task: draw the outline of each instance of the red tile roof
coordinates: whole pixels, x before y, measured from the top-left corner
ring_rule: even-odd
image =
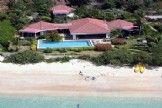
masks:
[[[117,19],[119,20],[114,20],[110,22],[107,22],[107,24],[110,28],[111,29],[122,29],[134,27],[134,24],[130,22],[123,20]]]
[[[71,33],[77,33],[75,34],[80,33],[84,33],[91,34],[95,33],[93,34],[98,33],[106,33],[110,32],[110,30],[108,26],[105,22],[106,21],[95,19],[89,18],[85,18],[83,19],[75,20],[71,22],[72,24],[72,25],[69,29]]]
[[[55,6],[52,8],[52,12],[55,14],[64,13],[69,13],[75,9],[64,5],[57,5],[59,6]]]
[[[27,32],[34,33],[42,31],[51,30],[55,30],[56,29],[53,23],[46,22],[42,21],[39,21],[41,22],[37,22],[29,25],[25,28],[18,31],[21,32]]]
[[[50,29],[55,28],[54,24],[52,23],[41,21],[40,22],[34,23],[29,25],[28,28],[32,28],[42,30],[46,30]]]
[[[40,29],[28,28],[24,28],[26,29],[19,30],[19,32],[23,32],[32,33],[37,33],[41,31]]]
[[[18,31],[22,32],[26,32],[35,33],[42,31],[52,30],[61,29],[67,29],[71,26],[73,25],[70,23],[64,23],[66,24],[63,23],[59,24],[46,22],[42,21],[39,22],[35,23],[34,23],[27,26],[27,27]]]
[[[63,23],[59,24],[46,22],[42,21],[32,24],[28,26],[24,29],[20,30],[20,32],[32,32],[30,33],[35,32],[33,33],[37,32],[49,30],[64,29],[69,29],[70,33],[73,34],[90,34],[107,33],[111,32],[111,30],[115,28],[116,29],[123,29],[127,30],[132,28],[134,27],[133,23],[122,20],[116,20],[109,22],[108,22],[101,20],[89,18],[82,18],[84,19],[80,19],[72,21],[69,23]]]

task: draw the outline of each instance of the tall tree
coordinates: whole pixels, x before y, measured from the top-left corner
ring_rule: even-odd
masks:
[[[40,16],[49,16],[50,14],[50,10],[52,7],[54,3],[53,0],[32,0],[33,4],[33,6],[37,12],[38,12]]]
[[[70,4],[79,6],[80,7],[82,5],[89,4],[91,0],[69,0]]]
[[[103,8],[115,8],[116,6],[115,1],[113,0],[104,0],[104,3]]]
[[[138,24],[139,30],[139,37],[141,34],[142,30],[144,26],[144,21],[143,17],[144,19],[144,14],[143,10],[138,10],[135,12],[136,22],[137,26]]]
[[[15,31],[14,26],[13,28],[9,20],[2,20],[4,21],[0,21],[0,44],[4,45],[2,46],[7,46],[10,40],[11,41],[14,37],[15,33],[16,29]]]

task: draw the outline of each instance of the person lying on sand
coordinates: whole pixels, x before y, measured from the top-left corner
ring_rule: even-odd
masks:
[[[83,76],[82,70],[81,72],[80,70],[79,75]]]

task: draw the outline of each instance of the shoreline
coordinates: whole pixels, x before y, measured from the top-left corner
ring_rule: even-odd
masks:
[[[160,92],[146,92],[148,93],[144,92],[127,92],[123,93],[125,92],[118,93],[120,92],[102,93],[98,92],[97,96],[95,91],[95,93],[80,93],[70,92],[72,93],[68,92],[63,92],[59,93],[61,92],[50,93],[44,92],[46,93],[37,93],[32,91],[32,93],[28,92],[29,93],[22,92],[24,93],[16,93],[14,90],[13,92],[15,93],[7,93],[9,92],[4,93],[0,93],[0,98],[3,97],[14,97],[12,98],[17,97],[40,97],[44,98],[42,97],[57,98],[63,97],[76,98],[119,98],[119,99],[121,98],[128,99],[126,98],[131,99],[158,99],[162,100],[162,95],[161,97],[162,93]],[[150,94],[151,93],[153,94]]]

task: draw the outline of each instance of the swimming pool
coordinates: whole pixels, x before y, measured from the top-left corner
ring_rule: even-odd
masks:
[[[54,48],[62,48],[77,47],[87,47],[92,46],[92,43],[91,42],[87,40],[81,41],[66,41],[56,42],[52,42],[45,40],[38,40],[38,43],[37,48],[39,49]]]

